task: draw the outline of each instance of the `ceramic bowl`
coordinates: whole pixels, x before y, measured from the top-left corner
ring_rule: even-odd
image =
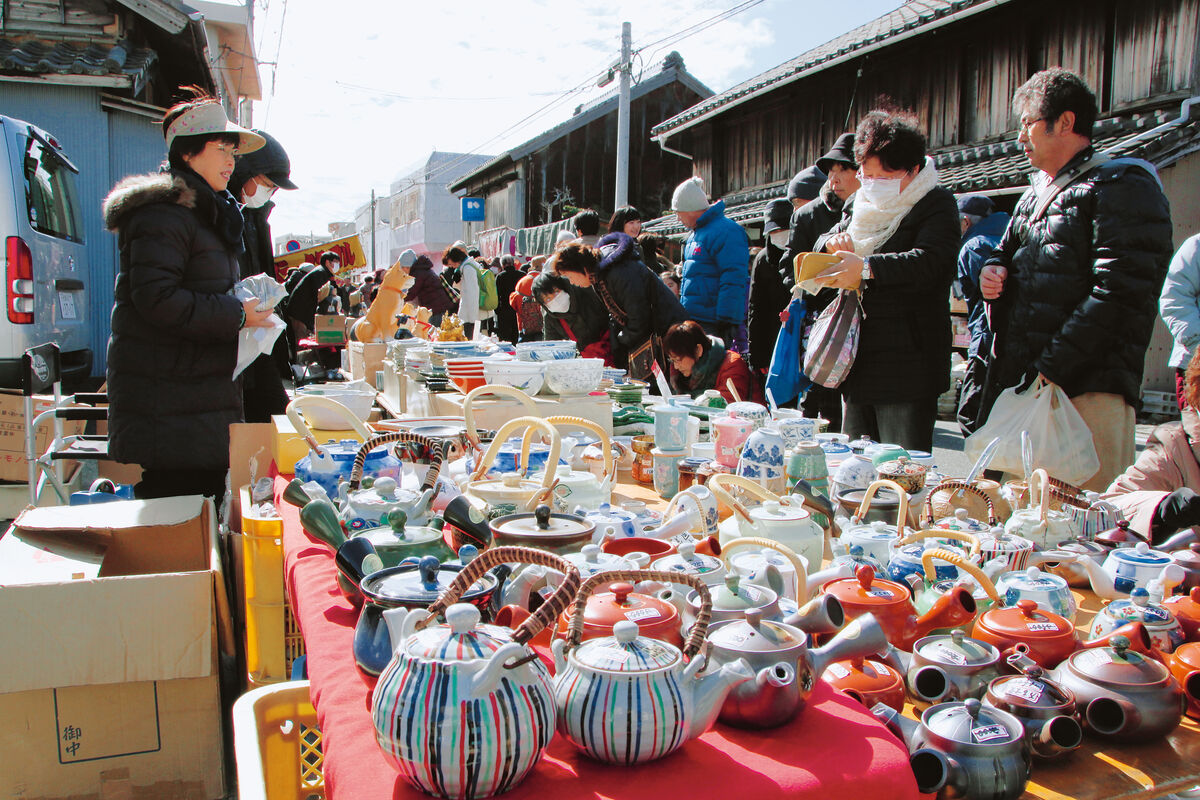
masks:
[[[357,390],[333,384],[322,384],[298,389],[297,396],[321,396],[337,402],[344,406],[354,415],[364,421],[368,420],[377,392],[368,388]],[[347,421],[342,415],[330,409],[319,406],[309,406],[301,408],[301,413],[309,427],[316,430],[341,430],[347,428]]]
[[[484,365],[484,374],[489,384],[500,384],[514,387],[530,395],[534,395],[540,391],[544,382],[543,364],[539,362],[501,361],[486,361]]]
[[[548,341],[521,343],[516,346],[516,352],[518,360],[544,362],[575,358],[578,354],[575,342],[568,340],[552,340]]]
[[[586,394],[597,389],[602,378],[604,360],[596,358],[574,358],[546,363],[546,386],[553,392],[560,395],[573,395]]]
[[[457,376],[451,376],[450,381],[458,390],[464,394],[468,394],[475,389],[485,385],[487,380],[482,376],[478,377],[470,376],[463,377]]]

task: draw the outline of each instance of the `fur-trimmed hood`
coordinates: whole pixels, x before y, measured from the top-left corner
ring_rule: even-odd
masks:
[[[189,208],[196,208],[198,191],[179,174],[168,172],[146,174],[130,176],[120,181],[110,192],[103,202],[102,211],[106,228],[114,231],[120,228],[123,218],[135,210],[154,203],[173,203]]]
[[[642,260],[640,249],[637,244],[636,240],[621,232],[613,232],[603,236],[597,244],[597,248],[600,252],[600,259],[597,270],[602,272],[614,264],[631,257],[638,262]]]

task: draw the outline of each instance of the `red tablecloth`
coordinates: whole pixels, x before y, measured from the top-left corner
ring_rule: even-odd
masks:
[[[505,797],[568,800],[595,798],[639,800],[658,797],[706,799],[796,797],[829,798],[920,798],[904,749],[862,706],[819,681],[808,708],[794,723],[769,731],[743,731],[719,724],[665,759],[629,769],[594,762],[556,735],[533,773]],[[426,796],[406,783],[376,745],[369,709],[373,681],[358,671],[352,657],[352,635],[358,612],[336,589],[333,553],[327,546],[310,541],[300,528],[296,508],[278,501],[284,524],[285,574],[289,599],[306,642],[311,693],[323,736],[325,781],[330,800],[375,800],[388,797],[415,800]],[[277,499],[287,480],[276,480]]]

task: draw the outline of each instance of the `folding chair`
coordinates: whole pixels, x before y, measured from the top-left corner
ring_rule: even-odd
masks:
[[[64,482],[62,462],[68,460],[108,460],[108,443],[106,437],[86,434],[64,436],[63,422],[70,420],[107,420],[107,409],[97,406],[108,402],[106,393],[80,393],[63,397],[61,382],[60,351],[56,344],[48,343],[26,350],[22,360],[24,410],[26,422],[25,447],[31,504],[35,505],[47,478],[62,502],[68,503],[68,493]],[[35,452],[37,431],[47,420],[53,420],[54,436],[46,452],[40,455]],[[35,415],[34,395],[52,393],[53,400],[50,408]]]

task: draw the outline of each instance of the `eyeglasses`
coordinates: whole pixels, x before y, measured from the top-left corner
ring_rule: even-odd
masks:
[[[1037,122],[1045,120],[1042,118],[1034,118],[1036,119],[1028,120],[1022,119],[1019,123],[1019,131],[1028,133]]]
[[[688,359],[688,356],[677,356],[669,353],[667,357],[670,364],[677,365]]]

